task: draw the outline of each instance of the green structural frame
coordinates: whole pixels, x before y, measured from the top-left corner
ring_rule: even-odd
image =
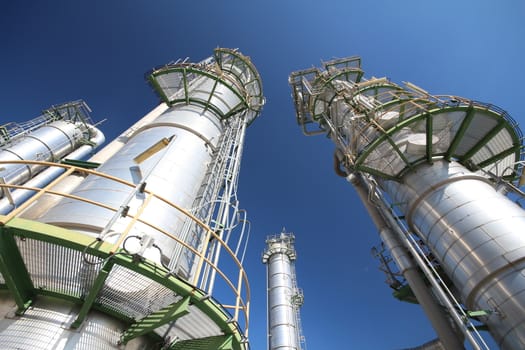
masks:
[[[515,162],[520,162],[522,155],[522,147],[519,133],[515,130],[513,126],[499,114],[482,106],[470,106],[446,107],[441,107],[435,108],[427,112],[420,113],[398,123],[394,126],[386,131],[379,137],[375,140],[357,157],[353,166],[356,171],[363,171],[382,177],[396,180],[402,177],[406,171],[423,162],[432,163],[435,158],[442,158],[449,160],[454,159],[472,170],[476,170],[498,162],[513,153]],[[427,144],[425,155],[418,159],[409,162],[404,156],[403,153],[399,148],[392,140],[392,136],[403,128],[420,121],[425,121],[426,125]],[[433,125],[432,122],[433,115],[445,112],[453,112],[456,111],[461,111],[466,113],[457,132],[448,148],[445,152],[435,152],[432,146]],[[392,175],[370,168],[365,165],[368,156],[384,142],[388,142],[395,152],[402,158],[406,165],[399,173]],[[467,130],[476,112],[479,112],[488,117],[492,118],[497,121],[497,125],[488,131],[479,141],[466,152],[462,154],[457,153],[457,148],[461,141],[465,136]],[[471,157],[477,153],[484,146],[502,129],[507,129],[508,133],[512,139],[512,145],[508,148],[497,154],[477,164],[471,163]],[[515,173],[505,178],[512,181],[517,175],[517,169],[518,165],[515,165]]]
[[[191,65],[187,65],[185,66],[176,66],[153,72],[148,79],[149,81],[161,98],[161,100],[170,106],[180,103],[189,104],[195,104],[204,107],[204,110],[211,110],[222,119],[226,119],[230,117],[248,106],[245,98],[238,91],[233,84],[226,84],[225,80],[212,73]],[[212,104],[209,102],[219,84],[226,86],[231,91],[242,101],[226,114],[225,114]],[[213,87],[208,99],[204,100],[190,97],[187,83],[189,74],[195,74],[204,76],[214,81]],[[156,79],[161,76],[174,73],[182,74],[183,80],[183,89],[184,95],[180,98],[172,98],[168,97]]]
[[[76,328],[80,327],[91,309],[99,310],[128,323],[128,328],[121,333],[120,343],[125,344],[138,336],[148,336],[159,341],[160,336],[153,332],[156,328],[186,315],[189,311],[189,305],[195,306],[207,315],[222,331],[223,335],[219,336],[175,342],[165,349],[204,349],[243,350],[247,348],[246,341],[237,324],[223,308],[203,291],[171,274],[163,267],[141,259],[137,259],[122,251],[111,253],[112,245],[99,241],[94,242],[93,238],[73,231],[42,223],[15,217],[6,222],[7,216],[0,216],[0,221],[5,222],[0,227],[0,271],[5,281],[5,285],[16,302],[18,315],[23,315],[39,294],[61,298],[80,305],[80,309],[71,327]],[[53,244],[97,257],[104,262],[88,294],[83,297],[48,290],[34,285],[15,241],[15,237],[22,239],[31,239]],[[123,266],[152,280],[171,290],[182,298],[178,301],[139,320],[134,320],[116,311],[96,302],[96,298],[112,269],[118,265]]]
[[[247,109],[258,113],[264,103],[261,78],[249,58],[241,54],[234,50],[219,48],[214,52],[215,65],[207,65],[191,63],[178,63],[165,66],[155,70],[146,78],[164,103],[171,106],[181,103],[198,105],[203,107],[205,111],[209,109],[215,113],[221,119],[227,119],[240,112]],[[237,96],[240,102],[225,114],[210,102],[218,86],[224,86]],[[190,96],[189,82],[197,76],[202,76],[214,81],[212,88],[207,99],[201,99]],[[180,97],[173,97],[166,94],[165,90],[158,81],[158,78],[170,74],[178,74],[181,78],[181,86],[169,88],[183,92]],[[249,71],[252,79],[247,81],[239,74],[244,70]],[[242,69],[233,69],[238,66]],[[226,76],[224,72],[228,73]]]
[[[436,159],[455,160],[473,171],[485,168],[513,155],[512,169],[496,175],[510,181],[516,180],[521,174],[524,159],[521,133],[515,121],[503,110],[493,105],[454,96],[434,96],[412,84],[406,82],[406,88],[393,83],[387,78],[374,78],[362,81],[363,74],[358,56],[323,63],[325,70],[312,68],[292,73],[289,78],[295,105],[297,121],[306,135],[326,134],[330,137],[338,137],[339,146],[346,149],[348,153],[343,165],[350,171],[361,171],[387,179],[399,181],[405,174],[419,164],[426,162],[432,164]],[[338,136],[338,129],[345,126],[336,125],[331,115],[331,108],[336,98],[342,100],[349,108],[359,112],[360,116],[368,123],[368,127],[378,130],[380,134],[359,150],[352,149],[351,140]],[[394,136],[402,129],[417,123],[424,123],[426,142],[424,153],[419,157],[410,157],[401,150],[394,140]],[[449,144],[441,144],[438,152],[433,145],[434,127],[434,116],[455,111],[464,112],[462,119]],[[399,159],[393,172],[388,172],[369,163],[369,157],[386,142]],[[479,153],[501,130],[506,130],[511,140],[505,149],[498,149],[489,158],[478,161],[473,161]],[[476,124],[475,119],[480,115],[495,120],[496,125],[487,129],[485,133],[464,151],[464,141]],[[379,112],[397,111],[400,119],[392,126],[383,128],[375,119]],[[361,103],[357,96],[375,97],[375,103]],[[317,129],[307,128],[308,124],[317,124]],[[348,82],[346,86],[336,83],[336,81]],[[457,152],[461,144],[462,152]],[[401,164],[405,164],[400,168],[396,167]]]

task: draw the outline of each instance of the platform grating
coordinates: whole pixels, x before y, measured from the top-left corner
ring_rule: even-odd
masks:
[[[34,286],[39,289],[68,295],[79,298],[83,298],[91,288],[96,277],[100,269],[101,264],[89,264],[85,262],[83,253],[79,251],[55,244],[37,240],[15,236],[16,243],[19,249]],[[87,261],[96,261],[99,259],[91,255],[86,254]]]
[[[120,314],[132,319],[139,320],[152,313],[180,300],[181,296],[177,295],[171,290],[152,280],[138,273],[120,265],[116,265],[111,271],[106,281],[104,286],[97,297],[96,302]]]

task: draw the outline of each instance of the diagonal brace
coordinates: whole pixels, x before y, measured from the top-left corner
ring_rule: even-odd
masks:
[[[71,326],[73,328],[77,328],[81,325],[91,308],[98,294],[102,288],[114,264],[110,258],[104,265],[99,272],[82,306],[76,319]]]

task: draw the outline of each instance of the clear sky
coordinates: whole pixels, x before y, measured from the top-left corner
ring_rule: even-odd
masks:
[[[196,62],[211,55],[215,47],[238,48],[252,59],[262,77],[267,103],[259,119],[249,127],[241,172],[239,197],[252,222],[252,235],[246,264],[252,291],[250,337],[253,350],[266,348],[266,314],[265,267],[260,261],[266,235],[280,232],[283,226],[296,234],[298,284],[305,293],[305,304],[301,313],[308,349],[396,349],[418,345],[434,338],[434,333],[419,307],[394,300],[369,250],[380,240],[352,187],[334,173],[332,166],[333,145],[323,136],[305,137],[296,124],[287,78],[292,71],[319,65],[321,59],[361,55],[366,76],[388,76],[393,82],[410,81],[433,93],[454,94],[495,104],[505,109],[525,127],[524,104],[525,4],[518,0],[375,1],[331,0],[242,0],[228,1],[123,0],[49,1],[2,1],[0,7],[0,122],[21,121],[33,118],[50,105],[82,98],[91,106],[95,120],[109,119],[101,128],[110,140],[157,104],[157,97],[145,82],[143,74],[153,67],[187,55]]]

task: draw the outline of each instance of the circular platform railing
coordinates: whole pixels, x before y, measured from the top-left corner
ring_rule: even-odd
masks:
[[[133,183],[92,170],[72,165],[33,161],[10,161],[9,163],[28,164],[63,168],[65,172],[43,188],[26,187],[22,185],[0,184],[2,191],[33,191],[34,195],[15,209],[0,218],[0,283],[7,287],[15,299],[20,315],[31,305],[34,296],[40,294],[63,298],[82,305],[72,327],[79,327],[91,308],[96,309],[128,322],[130,326],[121,335],[122,344],[144,333],[159,337],[154,331],[159,330],[186,333],[187,342],[197,338],[231,337],[235,349],[247,349],[250,290],[245,270],[236,255],[221,237],[187,210],[146,189],[142,206],[146,207],[151,198],[162,201],[185,215],[205,232],[203,243],[198,249],[179,239],[175,232],[167,232],[156,225],[141,218],[142,208],[124,214],[129,220],[129,224],[112,243],[101,241],[89,235],[23,218],[22,213],[44,195],[58,196],[104,208],[117,213],[119,208],[53,189],[56,184],[73,173],[88,174],[102,177],[130,187],[130,192],[137,186]],[[195,256],[196,269],[190,280],[185,280],[160,264],[149,261],[124,249],[123,244],[130,235],[131,227],[137,223],[143,224],[168,237]],[[202,271],[213,269],[221,280],[220,303],[198,287],[200,281],[210,275]],[[188,322],[178,322],[188,327],[182,330],[169,325],[176,321],[158,322],[159,316],[185,308],[179,319],[187,318]],[[215,265],[208,254],[208,244],[211,240],[219,243],[227,254]],[[170,338],[186,340],[178,334],[170,334]],[[191,329],[195,323],[199,324],[199,330]]]

